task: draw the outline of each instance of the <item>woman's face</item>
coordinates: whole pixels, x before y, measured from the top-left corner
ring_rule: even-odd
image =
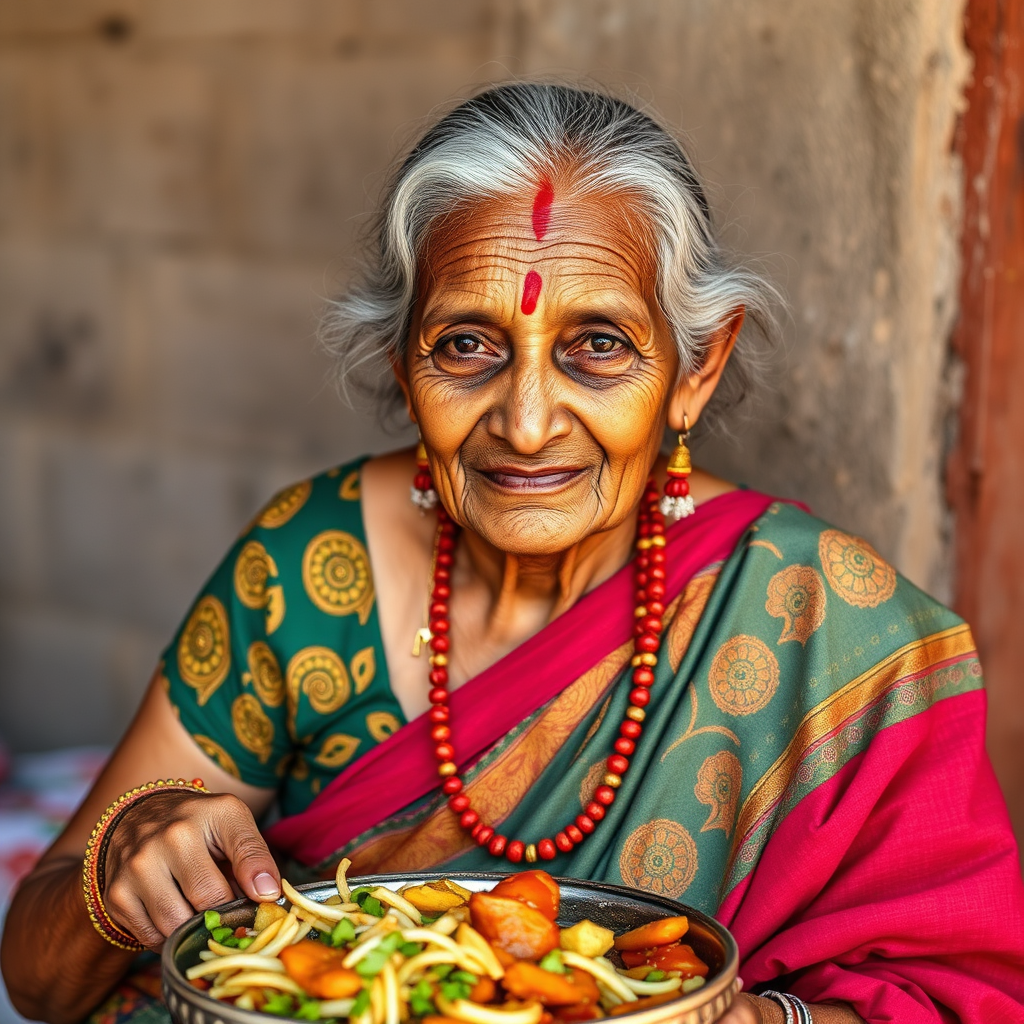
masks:
[[[427,448],[437,490],[456,520],[501,550],[526,555],[563,552],[592,534],[619,526],[636,507],[659,450],[669,401],[678,374],[678,354],[655,296],[655,266],[649,234],[624,198],[560,199],[558,187],[544,184],[520,202],[490,202],[471,209],[437,231],[427,248],[405,362],[397,371]]]

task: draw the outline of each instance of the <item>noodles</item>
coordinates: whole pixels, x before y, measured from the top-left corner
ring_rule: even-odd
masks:
[[[546,1021],[588,1021],[622,1013],[639,1000],[639,1006],[686,993],[701,985],[708,968],[678,938],[680,925],[643,934],[667,934],[676,941],[643,950],[638,942],[621,955],[627,967],[620,967],[607,958],[580,953],[582,937],[602,938],[592,951],[610,947],[612,933],[584,921],[563,934],[556,925],[559,900],[558,887],[546,873],[535,869],[505,878],[489,893],[472,893],[449,880],[406,885],[400,893],[381,886],[349,888],[346,859],[336,873],[337,893],[320,902],[281,881],[286,905],[261,904],[254,928],[224,926],[216,912],[206,912],[209,941],[185,977],[209,996],[272,1015],[355,1024],[421,1024],[424,1018],[441,1016],[465,1024],[539,1024]]]

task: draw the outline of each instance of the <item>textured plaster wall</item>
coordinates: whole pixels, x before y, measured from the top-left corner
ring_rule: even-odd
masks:
[[[320,298],[347,275],[356,231],[385,165],[433,107],[483,81],[540,71],[584,71],[599,81],[638,88],[671,122],[688,129],[731,242],[759,257],[791,302],[784,362],[771,397],[732,445],[709,441],[701,457],[723,473],[809,501],[822,514],[869,537],[919,584],[947,593],[949,539],[939,471],[955,383],[946,356],[955,289],[958,178],[949,143],[966,66],[954,0],[401,0],[0,0],[0,733],[21,750],[110,739],[123,727],[163,645],[199,584],[258,504],[280,483],[362,451],[393,446],[367,415],[348,412],[324,385],[325,365],[312,340]]]

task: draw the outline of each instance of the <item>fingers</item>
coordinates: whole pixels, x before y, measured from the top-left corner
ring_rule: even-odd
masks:
[[[116,826],[106,857],[107,882],[103,898],[108,912],[115,922],[149,947],[158,947],[168,935],[197,912],[237,898],[231,881],[235,875],[245,894],[256,899],[278,898],[280,887],[277,869],[246,805],[233,796],[199,796],[171,793],[150,798],[131,810]],[[213,855],[224,855],[223,870],[216,863]]]
[[[175,929],[194,915],[196,909],[184,898],[169,871],[145,869],[144,877],[140,875],[139,865],[127,866],[107,887],[104,902],[107,912],[118,925],[137,938],[139,942],[151,948],[158,948]]]
[[[259,832],[249,808],[240,800],[231,795],[220,795],[204,801],[212,805],[210,817],[212,843],[229,861],[236,881],[247,896],[257,901],[276,900],[281,894],[280,877],[277,866],[263,838]]]

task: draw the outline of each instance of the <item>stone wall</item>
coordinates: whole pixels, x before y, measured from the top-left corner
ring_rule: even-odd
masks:
[[[948,596],[948,526],[939,473],[957,381],[946,357],[955,290],[959,182],[949,143],[967,63],[960,39],[958,0],[400,0],[0,0],[0,732],[19,750],[114,739],[190,597],[252,511],[276,486],[334,461],[399,443],[334,398],[312,336],[321,299],[346,278],[363,215],[386,167],[433,108],[481,83],[518,74],[561,71],[636,90],[689,135],[731,243],[757,258],[791,300],[783,365],[767,401],[731,442],[709,441],[702,459],[723,473],[808,501],[825,516],[868,536],[916,582]]]

